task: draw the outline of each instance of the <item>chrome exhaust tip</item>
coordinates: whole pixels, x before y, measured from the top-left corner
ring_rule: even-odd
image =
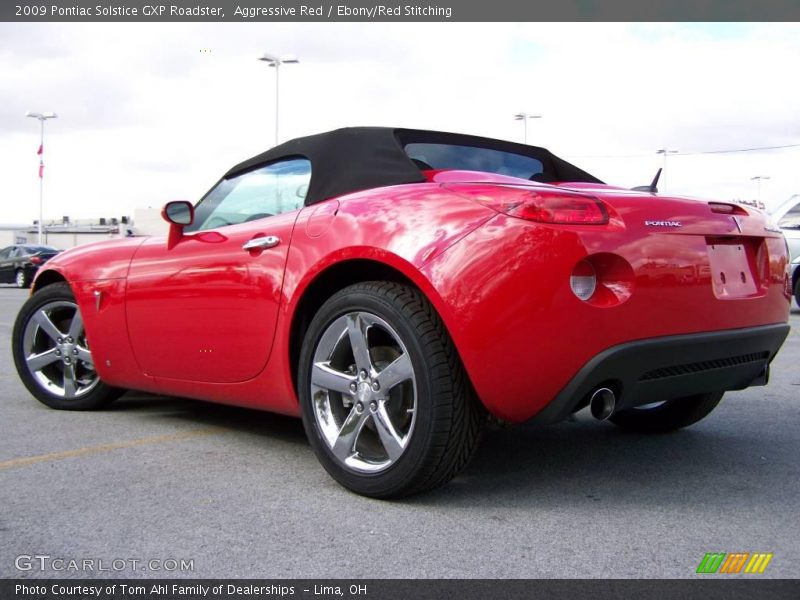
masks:
[[[614,392],[610,388],[602,387],[594,391],[590,399],[589,405],[592,416],[600,421],[608,419],[614,412],[616,405],[616,397]]]

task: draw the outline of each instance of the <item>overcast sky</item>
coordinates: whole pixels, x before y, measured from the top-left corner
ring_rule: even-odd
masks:
[[[332,24],[166,24],[0,24],[0,161],[4,193],[0,207],[0,224],[29,223],[38,216],[38,122],[23,117],[26,110],[58,112],[59,118],[46,124],[45,218],[118,216],[175,199],[196,200],[232,165],[273,145],[275,71],[255,59],[264,51],[296,54],[302,62],[281,69],[281,136],[282,140],[344,126],[382,125],[437,129],[522,141],[522,125],[512,119],[518,110],[544,116],[529,123],[528,142],[547,147],[607,182],[626,187],[648,183],[662,162],[655,150],[665,147],[691,153],[800,143],[800,24]],[[766,204],[775,204],[800,191],[800,147],[779,150],[724,154],[675,155],[669,158],[665,184],[669,193],[724,199],[756,197],[755,175],[770,176],[760,191]]]

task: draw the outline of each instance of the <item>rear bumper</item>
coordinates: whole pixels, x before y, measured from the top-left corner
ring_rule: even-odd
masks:
[[[590,394],[599,387],[610,387],[618,395],[616,410],[695,394],[743,389],[755,385],[766,385],[768,366],[788,335],[790,328],[786,323],[749,328],[654,338],[625,343],[605,350],[590,360],[547,406],[532,419],[538,423],[552,423],[562,420],[575,411],[587,405]]]

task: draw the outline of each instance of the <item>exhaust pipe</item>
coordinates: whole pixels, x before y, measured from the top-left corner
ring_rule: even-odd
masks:
[[[616,397],[614,393],[610,388],[602,387],[594,391],[590,399],[589,405],[592,416],[599,420],[607,420],[613,413],[616,406]]]

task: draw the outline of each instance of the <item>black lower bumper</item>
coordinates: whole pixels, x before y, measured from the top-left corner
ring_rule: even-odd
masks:
[[[751,328],[656,338],[630,342],[607,349],[588,362],[546,408],[533,418],[533,422],[552,423],[562,420],[575,411],[587,405],[590,394],[599,387],[610,387],[617,396],[616,410],[702,393],[745,389],[750,386],[766,384],[769,365],[790,331],[789,324],[776,324]]]

